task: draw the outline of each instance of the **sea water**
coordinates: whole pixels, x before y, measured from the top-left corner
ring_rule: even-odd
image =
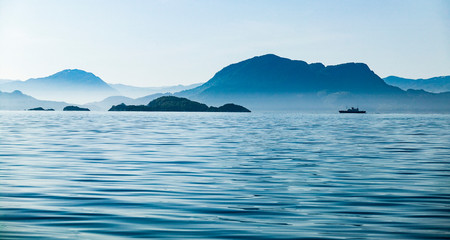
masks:
[[[138,112],[0,112],[0,239],[129,239],[133,238],[200,239],[435,239],[450,238],[450,115],[343,114],[259,113],[174,113]]]

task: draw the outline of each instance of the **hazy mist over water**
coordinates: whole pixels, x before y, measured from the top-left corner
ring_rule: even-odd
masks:
[[[414,114],[376,114],[354,115],[282,113],[236,113],[48,112],[0,112],[0,239],[126,239],[130,238],[255,239],[433,239],[450,238],[450,115]]]

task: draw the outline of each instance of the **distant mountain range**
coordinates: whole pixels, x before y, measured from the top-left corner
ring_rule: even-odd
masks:
[[[101,101],[88,103],[82,106],[87,107],[92,110],[96,110],[105,111],[109,109],[113,105],[117,105],[123,103],[129,105],[144,105],[157,98],[163,96],[169,96],[173,94],[167,93],[154,93],[156,94],[152,94],[142,97],[133,99],[128,97],[122,96],[112,96],[105,99]]]
[[[39,107],[60,109],[61,102],[57,103],[35,104],[38,100],[26,95],[31,95],[40,99],[51,99],[79,103],[81,97],[89,103],[81,106],[94,110],[107,110],[113,105],[117,105],[123,103],[129,105],[144,105],[156,98],[166,95],[184,97],[211,105],[222,105],[230,102],[245,106],[253,110],[296,110],[314,112],[335,112],[346,107],[359,107],[369,112],[450,112],[450,92],[444,93],[432,93],[421,90],[410,90],[406,91],[391,85],[403,86],[398,78],[390,77],[386,79],[387,83],[373,72],[365,63],[348,63],[331,66],[325,66],[320,63],[309,64],[303,61],[286,59],[272,54],[267,54],[242,61],[228,66],[219,71],[206,83],[199,85],[166,87],[162,88],[142,88],[117,84],[109,85],[93,74],[80,70],[65,70],[45,78],[30,79],[26,81],[7,81],[0,82],[0,91],[11,91],[18,89],[24,92],[2,93],[0,109],[13,109],[18,110]],[[430,80],[442,87],[446,87],[448,77]],[[20,95],[24,95],[20,103],[16,101]],[[24,99],[28,99],[32,103],[25,103]],[[154,93],[157,89],[161,93]],[[145,96],[139,98],[135,96]]]
[[[399,112],[413,112],[417,111],[424,112],[450,112],[450,99],[449,94],[435,94],[422,91],[405,91],[387,84],[364,63],[348,63],[332,66],[325,66],[320,63],[307,64],[306,62],[284,58],[271,54],[256,57],[227,66],[217,73],[206,83],[193,89],[183,91],[175,94],[184,97],[209,104],[216,105],[232,102],[243,105],[256,110],[297,110],[317,112],[326,111],[335,111],[346,106],[358,106],[366,109],[370,112]]]
[[[51,108],[57,110],[62,110],[65,106],[70,105],[69,103],[53,101],[47,101],[39,100],[33,97],[26,95],[16,89],[15,91],[9,93],[0,91],[0,110],[24,110],[32,108],[42,107],[46,109]]]
[[[136,98],[152,94],[161,93],[173,93],[185,90],[194,88],[201,85],[203,83],[196,83],[198,84],[184,85],[169,86],[163,87],[137,87],[128,85],[120,84],[109,84],[110,86],[119,91],[121,95],[133,98]]]
[[[4,79],[0,79],[0,84],[11,82],[16,81],[14,80]]]
[[[390,76],[383,79],[388,84],[399,87],[404,90],[412,89],[417,90],[424,90],[430,92],[437,93],[446,92],[450,92],[450,76],[435,77],[427,79],[410,79],[393,76]]]
[[[226,67],[217,73],[206,83],[196,88],[182,92],[188,95],[192,94],[200,96],[231,94],[250,94],[255,93],[260,94],[265,93],[270,94],[313,93],[321,91],[325,91],[330,93],[344,91],[356,93],[396,93],[401,92],[401,90],[386,84],[383,80],[370,70],[368,66],[362,63],[349,63],[333,66],[325,67],[322,63],[307,64],[306,62],[284,58],[271,54],[261,56],[252,58]]]
[[[67,69],[46,77],[40,78],[34,78],[24,81],[13,81],[0,84],[0,91],[10,91],[19,90],[24,93],[40,99],[58,101],[79,102],[87,102],[104,99],[106,97],[120,94],[118,91],[111,87],[100,78],[91,73],[76,69]]]
[[[61,111],[66,106],[72,105],[76,105],[76,104],[59,101],[54,101],[40,100],[25,94],[18,90],[11,92],[0,92],[0,110],[24,110],[41,107],[46,109],[51,108],[55,109],[57,111]],[[79,106],[87,108],[94,111],[107,111],[111,106],[116,105],[123,103],[131,105],[138,105],[147,104],[151,101],[159,97],[164,96],[171,96],[170,92],[165,94],[157,93],[134,99],[122,96],[114,96],[103,99],[105,100],[79,105]]]
[[[172,93],[198,86],[199,84],[195,84],[186,86],[182,85],[162,87],[138,87],[121,84],[109,84],[105,82],[97,76],[91,73],[77,69],[67,69],[46,77],[40,78],[34,78],[24,81],[0,79],[0,91],[11,92],[15,90],[19,90],[25,94],[41,99],[56,101],[63,101],[79,103],[84,103],[102,100],[111,96],[125,96],[135,98],[157,93],[164,93],[168,92]]]

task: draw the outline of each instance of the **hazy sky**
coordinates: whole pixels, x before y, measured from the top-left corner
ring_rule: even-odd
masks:
[[[159,86],[205,82],[226,65],[258,55],[272,53],[289,58],[332,65],[347,62],[364,62],[381,77],[394,75],[411,78],[425,78],[450,74],[450,1],[414,0],[393,1],[389,0],[329,0],[293,1],[235,0],[209,1],[195,0],[185,1],[159,0],[127,1],[65,0],[36,0],[32,1],[0,0],[0,78],[24,80],[33,77],[43,77],[68,68],[77,68],[92,72],[109,83],[121,83],[140,86]]]

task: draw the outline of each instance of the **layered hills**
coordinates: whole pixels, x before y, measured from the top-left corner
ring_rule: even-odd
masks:
[[[121,95],[132,98],[139,98],[153,94],[164,93],[173,93],[185,90],[194,88],[201,85],[200,83],[196,83],[198,84],[182,85],[169,86],[161,87],[137,87],[128,85],[120,84],[109,84],[110,86],[119,91]]]
[[[401,91],[398,88],[388,85],[370,69],[366,64],[360,63],[349,63],[332,66],[325,66],[320,63],[307,64],[303,61],[287,59],[271,54],[261,56],[252,58],[238,63],[227,66],[217,73],[206,83],[196,88],[182,92],[183,94],[205,96],[212,94],[269,93],[267,94],[312,93],[320,91],[335,92],[346,91],[356,93],[397,93]]]
[[[112,105],[117,105],[121,103],[123,103],[127,105],[143,105],[147,104],[152,100],[162,96],[168,96],[172,94],[168,93],[155,93],[157,94],[152,94],[137,98],[131,98],[123,96],[112,96],[104,99],[104,100],[96,102],[92,102],[84,105],[86,107],[96,110],[106,110],[110,109]]]
[[[180,92],[175,95],[182,96],[212,104],[221,104],[227,102],[235,102],[257,110],[294,110],[317,111],[330,111],[347,106],[359,106],[372,111],[408,111],[450,111],[450,98],[445,94],[441,95],[424,92],[408,91],[387,84],[364,63],[348,63],[331,66],[325,66],[320,63],[309,64],[303,61],[286,59],[272,54],[267,54],[229,65],[218,72],[206,83],[193,89]]]
[[[437,93],[446,92],[450,92],[450,76],[444,76],[436,77],[425,79],[413,79],[403,78],[395,76],[390,76],[383,79],[388,84],[399,87],[404,90],[412,89],[415,90],[424,90],[430,92]]]
[[[77,69],[67,69],[49,76],[40,78],[32,78],[25,81],[0,79],[0,91],[9,92],[19,90],[25,94],[30,95],[36,98],[54,101],[62,101],[79,103],[93,103],[100,102],[109,97],[117,97],[133,99],[134,98],[142,98],[153,94],[164,93],[172,93],[196,87],[200,84],[170,86],[162,87],[138,87],[121,84],[108,84],[99,77],[92,73]],[[110,105],[105,109],[109,109]]]
[[[68,103],[59,101],[49,101],[39,100],[35,98],[28,95],[22,93],[21,91],[16,90],[12,92],[0,92],[0,110],[24,110],[33,108],[42,107],[48,109],[62,110],[65,106],[69,105]]]
[[[97,76],[92,73],[77,69],[67,69],[46,77],[38,78],[34,78],[24,81],[17,81],[7,82],[0,85],[0,89],[3,91],[10,91],[19,90],[24,93],[32,96],[36,98],[55,101],[80,102],[84,103],[103,99],[113,95],[119,95],[118,91],[110,86]]]
[[[211,105],[221,105],[231,102],[243,105],[253,110],[288,110],[318,112],[335,112],[339,109],[352,106],[362,108],[371,112],[450,112],[450,92],[436,93],[425,91],[419,89],[433,90],[422,86],[414,87],[402,85],[407,79],[400,79],[396,77],[385,78],[386,82],[377,75],[365,63],[348,63],[330,66],[326,66],[321,63],[315,63],[309,64],[303,61],[284,58],[271,54],[255,57],[227,66],[215,74],[210,80],[203,84],[190,89],[174,93],[167,93],[147,94],[143,97],[136,98],[124,95],[120,91],[138,95],[153,90],[149,88],[140,88],[124,85],[112,85],[121,90],[115,89],[94,74],[75,69],[62,71],[47,77],[30,79],[26,81],[13,81],[3,80],[0,84],[0,91],[9,91],[14,93],[2,93],[2,101],[0,105],[0,109],[19,110],[38,106],[58,109],[57,105],[48,103],[35,105],[37,98],[79,103],[92,102],[82,106],[94,110],[107,110],[113,105],[123,104],[136,106],[145,104],[158,97],[170,95],[187,98]],[[448,84],[448,78],[441,77],[421,81],[413,79],[414,83],[424,82],[442,87]],[[187,86],[176,86],[171,90],[182,89]],[[22,92],[12,92],[18,88]]]

